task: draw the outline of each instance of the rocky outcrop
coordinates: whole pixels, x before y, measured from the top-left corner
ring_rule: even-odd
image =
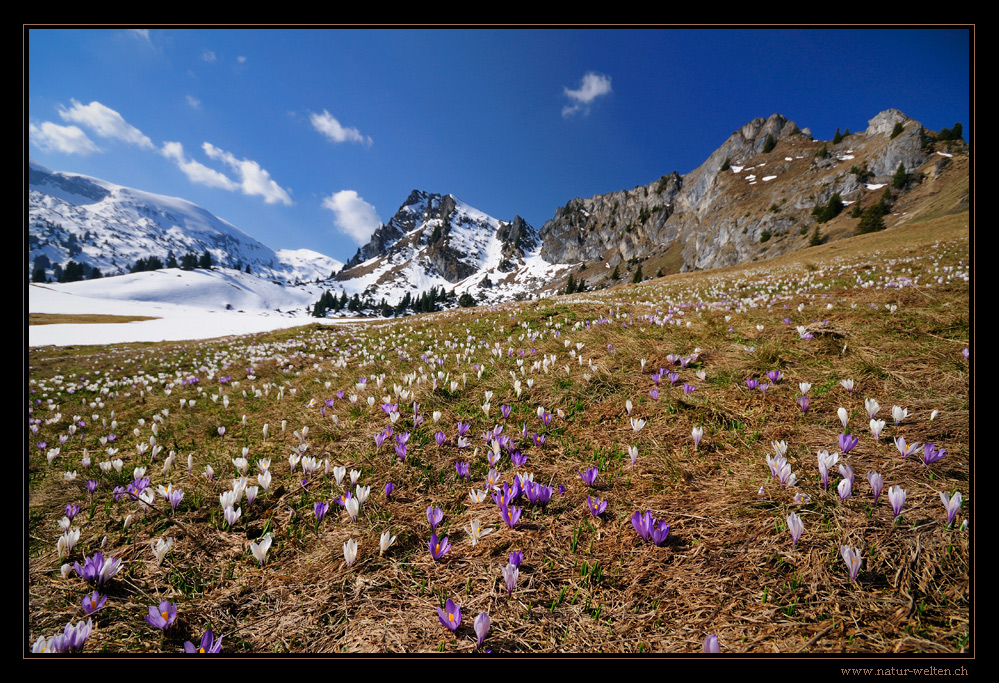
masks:
[[[888,110],[871,119],[866,132],[847,135],[838,144],[814,140],[809,132],[778,114],[752,120],[737,130],[697,168],[682,177],[675,172],[643,187],[568,201],[541,229],[541,254],[549,262],[601,267],[589,272],[591,286],[607,279],[618,265],[646,261],[676,271],[719,267],[767,257],[807,246],[809,232],[814,228],[813,209],[828,202],[837,193],[843,201],[867,203],[876,186],[888,184],[900,163],[911,173],[927,162],[932,149],[926,129],[897,110]]]

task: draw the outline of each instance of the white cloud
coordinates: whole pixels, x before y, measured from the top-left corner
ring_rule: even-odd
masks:
[[[129,29],[129,32],[133,35],[151,44],[151,40],[149,32],[149,29]]]
[[[381,222],[374,207],[361,198],[355,190],[343,190],[323,199],[322,206],[334,212],[334,223],[338,230],[349,237],[360,246],[366,244],[374,231],[380,226]]]
[[[239,185],[244,194],[262,196],[267,204],[280,203],[289,206],[293,204],[289,194],[272,179],[269,173],[256,162],[248,159],[238,159],[232,154],[205,142],[201,147],[209,158],[223,162],[232,168],[239,178]]]
[[[209,63],[213,63],[217,60],[215,52],[210,50],[205,50],[202,55],[202,60]]]
[[[186,95],[186,100],[189,105],[190,106],[195,109],[201,109],[201,101],[197,98],[192,95]]]
[[[246,62],[247,58],[241,55],[236,58],[238,63],[240,64],[244,64]]]
[[[181,142],[165,142],[160,152],[165,157],[175,162],[180,169],[193,183],[234,191],[239,188],[238,184],[220,172],[204,165],[199,162],[185,157]]]
[[[337,119],[324,109],[322,115],[314,113],[310,115],[310,120],[315,129],[331,141],[336,143],[345,142],[358,142],[370,146],[373,142],[371,137],[363,135],[357,128],[346,128],[341,125]]]
[[[63,126],[50,122],[43,122],[40,126],[29,124],[29,138],[31,143],[43,151],[85,155],[102,150],[77,126]]]
[[[59,114],[63,120],[83,125],[102,137],[118,139],[137,146],[143,149],[155,149],[152,141],[139,130],[126,122],[118,112],[96,101],[92,102],[88,105],[84,105],[75,100],[71,99],[72,107],[68,109],[60,105]]]
[[[590,104],[598,97],[612,93],[610,77],[588,71],[584,76],[578,90],[572,90],[567,87],[564,88],[564,93],[572,102],[564,106],[562,110],[562,117],[567,118],[579,112],[585,115],[589,113]]]

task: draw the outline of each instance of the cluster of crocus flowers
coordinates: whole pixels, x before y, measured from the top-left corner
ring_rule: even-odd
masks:
[[[98,551],[93,557],[85,557],[85,564],[81,567],[78,562],[74,562],[74,568],[78,575],[89,583],[95,584],[99,587],[103,586],[108,580],[118,573],[121,567],[121,560],[112,557],[106,558]]]
[[[660,547],[665,544],[670,532],[670,526],[663,521],[653,518],[651,511],[647,510],[644,514],[639,511],[635,511],[631,518],[631,522],[635,530],[643,540],[651,542]]]
[[[32,653],[59,653],[80,652],[91,633],[93,626],[92,621],[89,617],[86,623],[81,621],[74,625],[70,622],[66,624],[63,633],[52,636],[47,639],[41,636],[36,640],[31,649]]]

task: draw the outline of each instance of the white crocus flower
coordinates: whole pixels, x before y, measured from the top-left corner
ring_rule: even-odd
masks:
[[[356,559],[358,551],[358,543],[352,539],[348,539],[343,545],[343,552],[345,561],[348,567],[352,565]]]
[[[381,534],[380,541],[380,554],[383,554],[393,545],[396,540],[396,536],[391,536],[390,531],[385,531]]]

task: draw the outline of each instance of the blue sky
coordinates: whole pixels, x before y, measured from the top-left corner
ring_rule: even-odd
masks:
[[[894,107],[934,130],[961,122],[970,139],[970,32],[966,29],[382,30],[153,29],[41,29],[28,31],[27,139],[30,157],[54,170],[80,173],[197,203],[273,248],[309,248],[346,261],[378,223],[389,219],[414,188],[453,195],[494,217],[510,221],[517,213],[539,229],[566,200],[646,184],[671,171],[690,172],[746,121],[779,112],[820,139],[831,139],[837,127],[860,132],[877,112]]]

